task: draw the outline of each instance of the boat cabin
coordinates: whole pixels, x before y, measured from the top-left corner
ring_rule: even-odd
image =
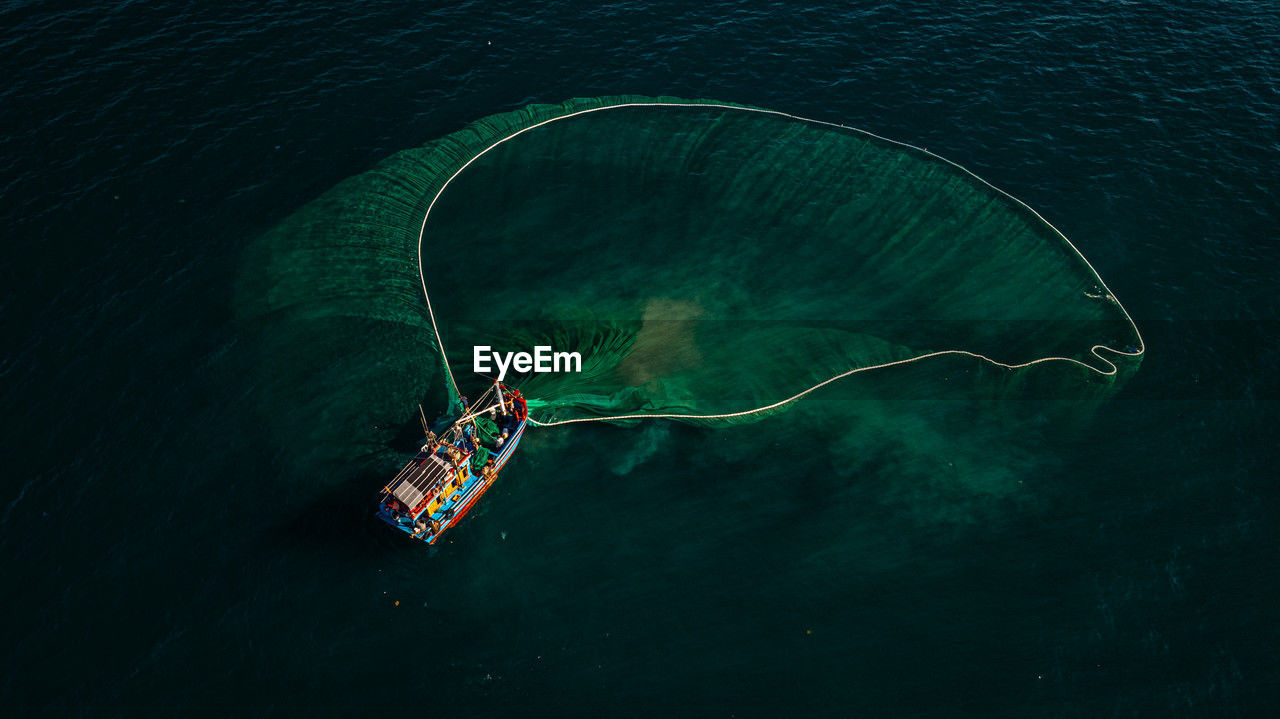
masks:
[[[474,404],[482,409],[470,412],[464,406],[464,415],[438,436],[427,430],[424,443],[416,456],[384,488],[378,512],[380,518],[416,538],[433,544],[446,529],[459,521],[494,481],[521,438],[527,421],[527,405],[519,392],[496,383]],[[486,405],[491,393],[497,396]]]

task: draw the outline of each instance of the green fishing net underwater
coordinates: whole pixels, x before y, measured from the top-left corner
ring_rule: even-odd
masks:
[[[1132,320],[1079,250],[1034,211],[964,169],[929,152],[846,127],[751,107],[667,98],[598,98],[525,108],[487,118],[420,148],[405,151],[339,185],[264,235],[248,252],[238,294],[241,316],[269,324],[263,353],[271,372],[301,374],[314,418],[334,409],[345,391],[376,412],[393,412],[420,399],[456,404],[459,393],[477,395],[491,380],[473,371],[474,347],[525,353],[540,345],[581,356],[580,372],[508,373],[504,381],[524,391],[535,424],[663,418],[714,426],[754,421],[816,400],[934,398],[957,392],[997,397],[1039,392],[1105,395],[1137,368],[1144,346]]]

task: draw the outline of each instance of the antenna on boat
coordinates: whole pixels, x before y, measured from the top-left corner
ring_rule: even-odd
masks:
[[[418,404],[420,415],[420,419],[423,430],[425,436],[429,431],[428,423],[425,414],[425,413],[421,404]]]

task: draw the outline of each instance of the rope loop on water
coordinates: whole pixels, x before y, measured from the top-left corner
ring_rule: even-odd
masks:
[[[1092,346],[1089,352],[1107,367],[1101,369],[1073,358],[1053,356],[1040,358],[1018,364],[1007,364],[979,354],[960,349],[936,351],[905,359],[852,369],[834,376],[780,401],[753,409],[723,414],[693,414],[671,413],[615,415],[540,422],[529,416],[528,423],[535,426],[546,427],[579,423],[621,421],[648,419],[689,419],[708,420],[733,418],[768,412],[794,402],[827,385],[855,374],[916,362],[939,356],[954,355],[969,356],[1012,371],[1048,362],[1065,362],[1075,364],[1104,376],[1114,376],[1119,369],[1103,352],[1125,357],[1138,357],[1145,353],[1145,343],[1135,322],[1084,255],[1065,235],[1030,206],[957,163],[918,146],[890,139],[862,129],[820,120],[815,120],[779,111],[718,103],[685,102],[628,102],[582,109],[541,121],[498,139],[470,158],[443,183],[429,204],[421,224],[418,242],[418,261],[420,278],[433,332],[454,396],[460,395],[440,333],[427,288],[423,263],[423,245],[427,221],[436,203],[452,181],[477,160],[493,149],[518,136],[551,123],[594,112],[631,107],[710,108],[765,114],[818,125],[839,128],[922,153],[956,168],[1029,211],[1062,239],[1088,268],[1106,297],[1120,309],[1135,334],[1136,343],[1134,351],[1120,350],[1101,344]]]

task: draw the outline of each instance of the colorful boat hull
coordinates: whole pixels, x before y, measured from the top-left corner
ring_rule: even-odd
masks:
[[[380,519],[415,539],[434,544],[452,527],[459,523],[493,484],[514,453],[522,438],[527,425],[527,412],[523,399],[515,392],[513,408],[518,419],[510,425],[510,433],[490,460],[488,476],[472,470],[471,459],[479,443],[460,434],[453,442],[434,445],[430,441],[401,471],[384,492],[377,513]],[[403,482],[411,482],[419,488],[406,488],[412,495],[415,506],[410,509],[407,505],[396,501],[397,494],[402,498],[406,491],[395,491]],[[455,450],[454,456],[462,455],[461,463],[445,459]]]

